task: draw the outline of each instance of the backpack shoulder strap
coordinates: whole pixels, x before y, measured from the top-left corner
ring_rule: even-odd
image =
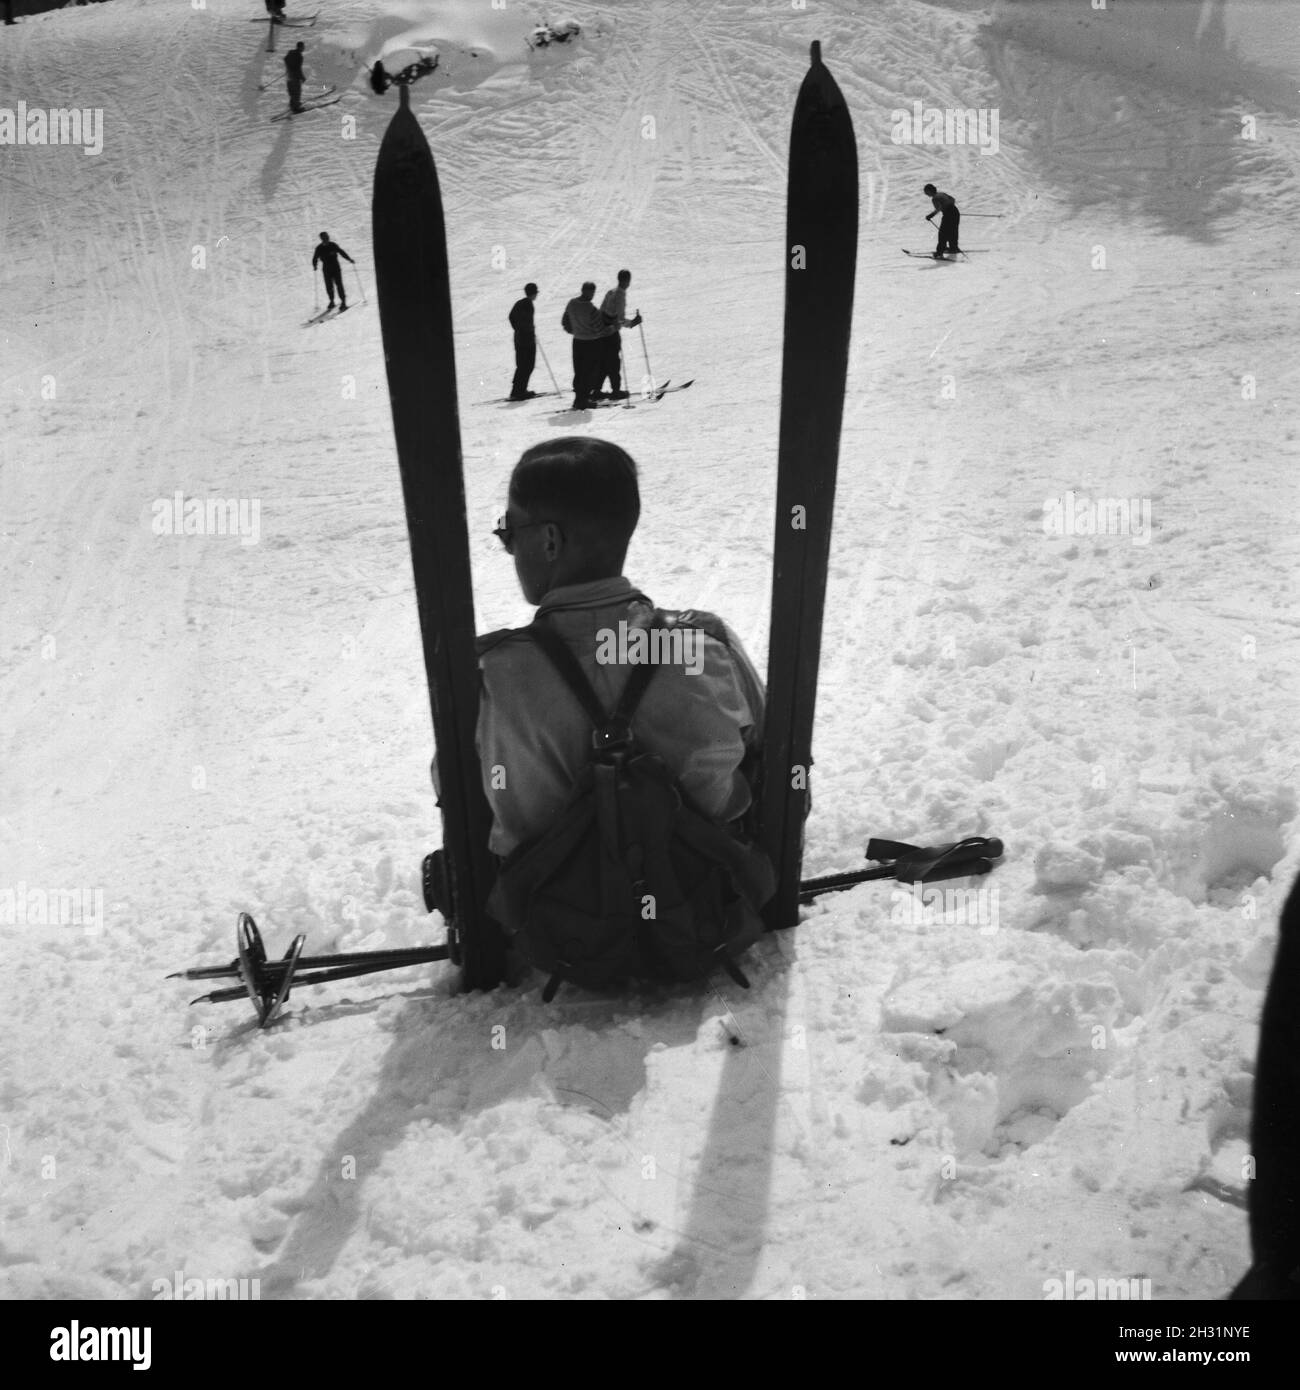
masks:
[[[577,658],[564,640],[552,629],[542,623],[534,622],[526,630],[531,639],[542,650],[578,700],[593,724],[599,727],[605,724],[607,716]]]
[[[582,706],[594,727],[593,745],[598,749],[629,740],[631,720],[656,670],[655,666],[647,664],[634,667],[613,712],[606,713],[579,662],[567,643],[549,626],[535,621],[525,630],[546,655]]]

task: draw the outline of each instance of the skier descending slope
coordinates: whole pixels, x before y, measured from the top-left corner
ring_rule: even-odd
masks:
[[[320,240],[314,251],[312,261],[313,268],[320,264],[328,298],[328,307],[334,307],[334,297],[336,290],[339,298],[340,313],[347,310],[346,296],[339,259],[340,256],[355,265],[353,259],[339,246],[331,241],[328,233],[323,231],[320,235]]]
[[[935,209],[925,218],[930,221],[939,214],[938,243],[934,255],[937,260],[950,253],[954,257],[960,254],[959,241],[960,212],[951,194],[937,190],[935,185],[927,183],[922,191],[930,196]]]

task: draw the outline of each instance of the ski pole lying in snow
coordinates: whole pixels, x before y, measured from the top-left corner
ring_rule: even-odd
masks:
[[[315,984],[391,969],[395,969],[450,958],[448,945],[338,954],[315,957],[302,956],[303,936],[297,936],[284,960],[268,960],[259,930],[250,914],[240,913],[237,929],[237,958],[227,966],[199,967],[171,974],[168,978],[203,979],[231,977],[243,980],[240,987],[215,991],[190,1002],[227,1002],[247,996],[254,1002],[260,1027],[266,1028],[274,1019],[295,984]],[[333,966],[310,973],[310,967]],[[305,967],[309,973],[297,973]]]
[[[268,960],[260,933],[251,915],[240,913],[237,930],[237,958],[224,966],[197,967],[167,975],[169,979],[240,979],[240,986],[217,990],[192,1000],[191,1004],[229,1002],[247,997],[253,1002],[260,1028],[272,1024],[294,985],[312,985],[452,958],[449,944],[306,957],[302,952],[305,937],[298,935],[283,960]],[[874,879],[893,879],[909,883],[930,883],[954,878],[987,874],[1004,852],[1001,840],[973,835],[953,844],[925,848],[888,840],[870,839],[865,857],[879,863],[879,867],[826,876],[799,884],[798,901],[805,905],[822,894],[843,889]],[[421,871],[426,908],[447,914],[446,899],[448,887],[438,851],[426,857]]]
[[[951,844],[928,849],[882,839],[869,839],[865,855],[868,860],[881,861],[880,867],[827,876],[801,882],[798,896],[800,904],[806,904],[825,892],[838,891],[866,881],[887,878],[909,883],[930,883],[953,878],[986,875],[994,866],[993,861],[1003,856],[1003,845],[1000,839],[975,836]]]

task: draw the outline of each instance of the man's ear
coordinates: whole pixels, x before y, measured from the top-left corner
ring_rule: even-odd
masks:
[[[562,544],[562,534],[557,526],[553,523],[547,523],[544,535],[544,552],[547,559],[553,561],[558,557]]]

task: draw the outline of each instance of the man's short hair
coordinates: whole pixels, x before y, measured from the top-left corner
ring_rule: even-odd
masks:
[[[538,292],[538,287],[535,283],[529,282],[524,287],[524,294],[533,294]]]
[[[631,274],[629,270],[625,269],[620,269],[617,274],[617,278],[620,283],[626,283],[630,282]]]
[[[936,186],[928,182],[923,188],[923,192],[932,195],[937,191]]]
[[[624,449],[608,441],[585,435],[561,437],[534,445],[523,453],[512,474],[509,490],[511,500],[535,519],[550,520],[570,529],[582,545],[621,559],[639,519],[640,505],[636,463]]]
[[[582,284],[581,288],[583,292],[590,290],[594,292],[596,288],[595,282],[586,281]]]

